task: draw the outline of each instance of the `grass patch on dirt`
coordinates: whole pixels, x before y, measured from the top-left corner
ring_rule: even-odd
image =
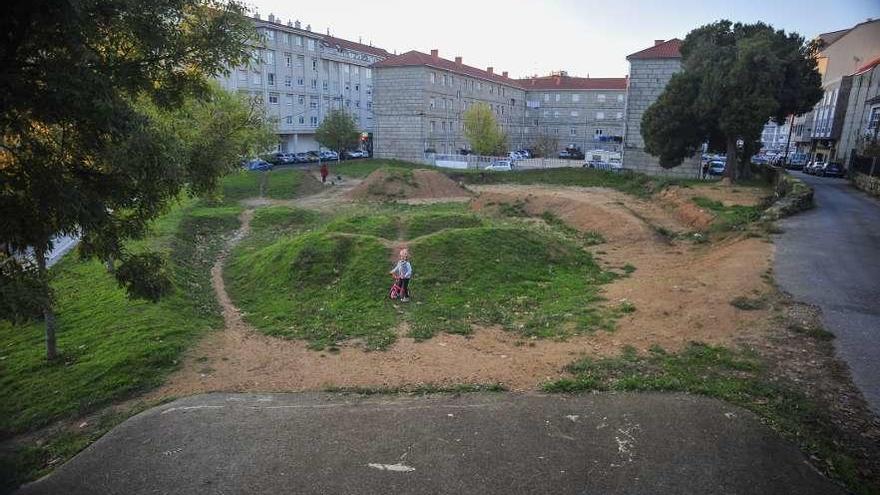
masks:
[[[700,207],[711,211],[716,217],[711,226],[711,230],[720,231],[743,230],[750,224],[759,220],[763,211],[762,207],[757,205],[753,206],[737,205],[725,206],[722,202],[713,200],[703,197],[698,196],[691,199],[695,204]]]
[[[469,184],[540,184],[587,187],[605,187],[617,190],[640,197],[647,197],[672,184],[683,184],[687,182],[670,179],[654,177],[636,173],[616,173],[586,168],[557,168],[555,169],[541,169],[510,172],[499,172],[474,170],[460,171],[445,171],[452,179]]]
[[[231,173],[222,179],[220,191],[223,201],[229,203],[262,196],[272,199],[290,199],[316,191],[321,187],[319,182],[306,172],[295,168],[276,168],[266,172],[239,170]]]
[[[819,467],[832,477],[842,480],[856,493],[876,493],[875,489],[861,478],[854,460],[836,440],[837,434],[828,413],[793,385],[772,375],[763,359],[755,352],[747,348],[734,349],[697,343],[692,343],[678,353],[669,353],[656,346],[645,355],[628,346],[618,357],[596,358],[581,358],[565,368],[572,376],[547,383],[542,388],[548,392],[620,391],[668,391],[693,393],[723,400],[752,411],[787,438],[798,443],[805,452],[824,461]]]
[[[350,338],[363,338],[368,349],[386,348],[394,339],[394,314],[386,305],[386,295],[390,281],[388,270],[388,251],[376,238],[343,236],[332,232],[314,231],[294,237],[285,237],[264,247],[247,249],[246,245],[235,250],[225,274],[230,294],[244,311],[246,319],[258,329],[269,335],[307,340],[312,348],[321,349]]]
[[[613,328],[613,324],[595,303],[600,300],[597,287],[612,280],[614,275],[599,268],[590,255],[574,243],[556,239],[526,228],[486,226],[477,228],[443,231],[415,242],[410,247],[416,277],[413,281],[414,300],[419,303],[410,305],[406,316],[410,324],[412,335],[418,339],[429,338],[438,332],[469,333],[473,324],[489,325],[496,324],[525,336],[562,337],[585,332]]]
[[[204,331],[221,326],[222,322],[210,282],[210,267],[222,241],[222,235],[238,226],[237,208],[206,208],[191,203],[176,208],[157,222],[155,235],[145,243],[166,253],[175,290],[157,303],[129,299],[99,261],[82,262],[73,255],[68,256],[52,269],[57,300],[59,360],[48,363],[44,357],[44,327],[41,321],[18,325],[0,320],[0,396],[0,437],[37,428],[59,418],[86,413],[113,401],[156,386],[175,368],[181,352]]]

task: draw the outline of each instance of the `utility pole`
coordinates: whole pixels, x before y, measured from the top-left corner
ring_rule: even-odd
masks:
[[[787,164],[788,155],[789,151],[790,144],[794,123],[794,113],[790,117],[789,126],[789,130],[782,162],[782,167],[785,168]]]

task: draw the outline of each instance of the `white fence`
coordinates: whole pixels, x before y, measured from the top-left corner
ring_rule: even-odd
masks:
[[[509,160],[509,157],[498,157],[474,155],[444,154],[436,154],[430,153],[425,155],[425,163],[439,167],[457,169],[483,169],[496,160]],[[580,168],[584,166],[585,160],[581,159],[538,158],[513,160],[515,168],[520,170],[562,168]],[[609,171],[614,167],[608,166]]]

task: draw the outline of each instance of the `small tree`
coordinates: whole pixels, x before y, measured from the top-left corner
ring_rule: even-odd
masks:
[[[558,137],[549,135],[542,133],[537,138],[533,146],[533,150],[537,158],[538,157],[552,157],[554,153],[558,150],[559,144]]]
[[[30,294],[32,303],[17,297],[12,304],[0,304],[0,318],[33,315],[37,306],[45,321],[47,359],[55,358],[55,315],[46,262],[55,235],[80,234],[80,254],[105,260],[131,296],[155,300],[170,286],[163,274],[161,256],[148,252],[132,253],[125,250],[126,240],[144,237],[151,220],[162,214],[183,190],[196,195],[213,191],[220,177],[238,164],[239,159],[264,146],[267,128],[261,114],[238,97],[224,93],[208,81],[230,67],[245,65],[254,57],[250,45],[257,37],[243,5],[233,0],[147,0],[135,6],[127,0],[103,0],[99,2],[15,3],[0,21],[9,42],[3,43],[4,70],[0,80],[0,243],[11,253],[33,252],[33,265],[13,256],[1,260],[0,285],[5,291]]]
[[[359,132],[353,119],[348,113],[341,109],[336,109],[327,114],[322,122],[316,131],[316,140],[322,145],[338,153],[337,161],[339,160],[344,150],[354,147],[358,143]]]
[[[822,97],[821,78],[817,70],[816,45],[806,42],[799,34],[776,30],[762,22],[749,25],[722,20],[696,29],[688,34],[681,47],[683,70],[674,75],[658,99],[643,115],[641,130],[648,152],[660,158],[660,165],[669,168],[677,166],[707,141],[713,150],[724,149],[727,155],[726,175],[733,181],[748,173],[747,160],[737,160],[737,142],[751,143],[757,140],[768,117],[781,124],[791,114],[798,115],[810,110]]]
[[[466,110],[463,117],[464,123],[464,134],[474,152],[480,155],[500,155],[506,152],[506,136],[501,129],[490,106],[484,103],[478,103]]]

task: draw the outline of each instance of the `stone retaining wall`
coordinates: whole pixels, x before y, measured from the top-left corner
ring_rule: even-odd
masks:
[[[880,197],[880,177],[874,177],[856,172],[854,172],[852,179],[853,184],[858,188],[874,196]]]

